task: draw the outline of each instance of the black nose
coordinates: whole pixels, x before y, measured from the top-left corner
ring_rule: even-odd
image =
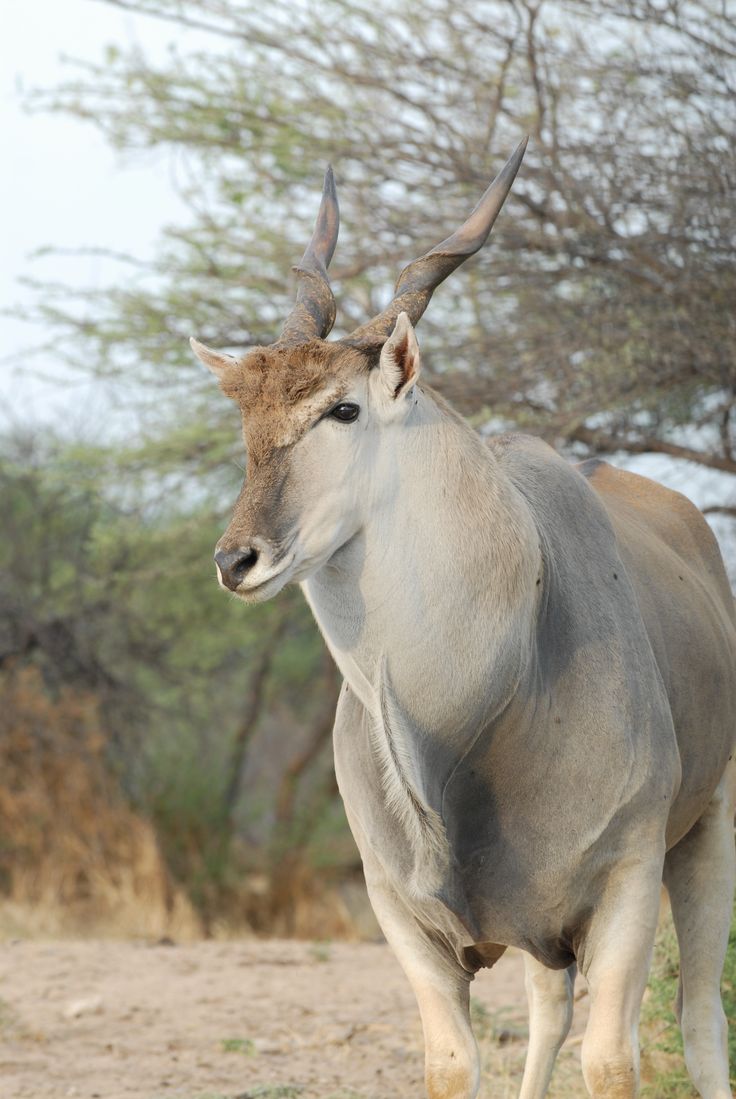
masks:
[[[258,551],[252,547],[240,547],[232,551],[228,552],[217,550],[214,555],[214,559],[220,571],[223,583],[231,590],[235,591],[239,585],[258,560]]]

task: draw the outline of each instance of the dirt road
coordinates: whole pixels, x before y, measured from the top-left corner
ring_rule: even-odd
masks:
[[[0,944],[0,1099],[309,1099],[422,1099],[422,1033],[411,991],[387,947],[381,945],[243,941],[151,946],[137,943],[19,942]],[[484,1095],[505,1099],[517,1094],[527,1036],[521,956],[507,953],[491,973],[482,973],[473,985],[473,1012],[484,1064]],[[558,1069],[553,1094],[567,1099],[582,1094],[577,1053],[585,1001],[577,1005],[576,1023]]]

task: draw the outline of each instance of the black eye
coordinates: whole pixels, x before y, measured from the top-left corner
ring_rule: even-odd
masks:
[[[353,423],[358,417],[360,410],[359,406],[350,402],[341,402],[334,407],[328,415],[342,423]]]

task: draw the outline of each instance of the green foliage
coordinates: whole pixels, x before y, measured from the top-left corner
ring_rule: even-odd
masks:
[[[221,1040],[220,1044],[223,1052],[228,1053],[239,1053],[248,1056],[255,1056],[257,1052],[256,1046],[252,1039],[244,1038],[229,1038]]]
[[[729,1035],[729,1062],[732,1084],[736,1084],[736,914],[730,929],[728,948],[722,981],[722,991],[725,1015],[730,1022]]]
[[[492,1040],[495,1033],[495,1026],[494,1019],[492,1014],[483,1002],[472,996],[470,1002],[470,1016],[474,1034],[478,1042],[483,1042]]]
[[[528,1028],[526,1020],[520,1021],[518,1017],[518,1009],[509,1007],[503,1007],[491,1012],[482,1002],[471,998],[471,1020],[476,1037],[479,1041],[501,1045],[517,1042],[521,1043],[525,1042],[528,1036]]]
[[[329,942],[315,942],[310,945],[309,952],[314,961],[320,963],[330,962],[332,954]]]

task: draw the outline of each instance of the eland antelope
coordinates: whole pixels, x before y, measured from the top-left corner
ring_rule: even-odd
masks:
[[[461,229],[403,270],[388,308],[346,338],[327,343],[336,312],[326,272],[336,244],[339,216],[332,172],[328,170],[316,228],[299,267],[297,301],[276,343],[233,357],[192,341],[194,350],[242,412],[248,476],[215,554],[219,583],[249,604],[270,598],[289,582],[299,582],[344,679],[333,732],[336,772],[376,915],[416,994],[426,1041],[426,1086],[431,1099],[473,1099],[479,1091],[479,1059],[469,1019],[469,984],[478,968],[492,966],[509,945],[524,951],[530,1012],[530,1039],[520,1099],[542,1099],[570,1024],[576,967],[590,983],[590,1012],[581,1054],[585,1085],[594,1099],[630,1099],[638,1094],[638,1015],[648,973],[663,881],[669,895],[681,951],[680,1014],[688,1072],[703,1099],[730,1099],[726,1028],[719,987],[734,893],[736,625],[733,600],[716,542],[699,511],[680,494],[594,459],[574,467],[538,439],[510,433],[485,442],[420,377],[420,353],[414,329],[438,284],[484,244],[524,157],[522,142]]]

